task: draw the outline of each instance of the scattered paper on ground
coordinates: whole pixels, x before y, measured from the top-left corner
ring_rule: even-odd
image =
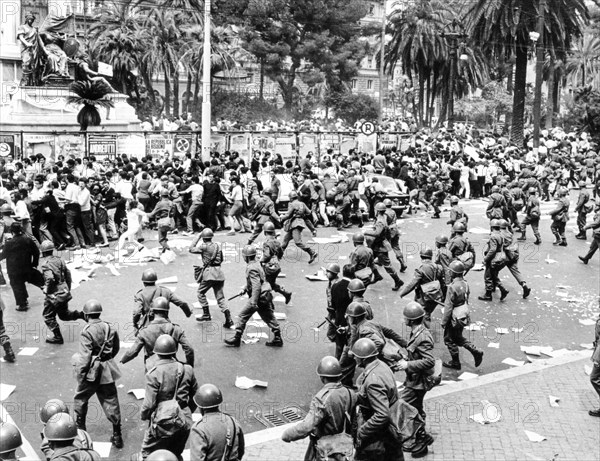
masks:
[[[552,264],[557,263],[557,261],[550,258],[550,257],[549,253],[547,257],[545,260],[546,263],[548,264]]]
[[[549,402],[551,407],[559,407],[558,401],[559,403],[560,398],[555,396],[550,395],[548,396]]]
[[[502,363],[512,366],[522,366],[526,363],[523,361],[519,361],[511,358],[507,358],[503,360]]]
[[[490,342],[487,347],[490,348],[494,348],[499,349],[500,345],[499,343]]]
[[[242,338],[242,342],[244,342],[244,344],[254,344],[259,342],[259,338],[255,337],[256,338]]]
[[[127,392],[132,394],[136,397],[135,398],[139,400],[144,398],[145,396],[145,389],[132,389]]]
[[[579,345],[582,347],[582,348],[590,350],[594,348],[593,344],[592,343],[588,344],[583,344],[583,343]]]
[[[16,387],[17,386],[8,384],[0,383],[0,402],[3,401],[9,397],[16,388]]]
[[[586,375],[590,376],[592,372],[592,366],[588,365],[584,365],[584,371]],[[2,400],[1,397],[0,400]]]
[[[286,278],[286,274],[283,273],[279,273],[277,276],[277,278]]]
[[[258,387],[267,388],[268,384],[267,382],[258,380],[254,380],[244,376],[240,377],[236,377],[235,386],[239,388],[244,390],[249,389],[253,387]]]
[[[579,322],[581,324],[587,326],[595,325],[596,321],[588,318],[589,319],[580,319]]]
[[[496,333],[501,335],[508,334],[509,332],[508,328],[495,328],[495,331]]]
[[[260,320],[252,320],[246,323],[247,327],[263,328],[267,327],[267,325],[264,321]]]
[[[468,328],[469,331],[479,331],[481,330],[481,326],[480,325],[476,323],[473,323],[469,325]]]
[[[469,233],[485,235],[486,234],[490,234],[490,230],[478,227],[474,227],[474,228],[467,229]]]
[[[264,332],[254,332],[252,333],[248,333],[247,336],[249,338],[256,338],[261,339],[259,338],[264,338],[268,339],[268,334]]]
[[[94,441],[93,444],[93,449],[99,454],[101,458],[109,458],[112,445],[112,443],[110,442],[100,442]]]
[[[555,294],[556,296],[564,298],[568,297],[568,293],[567,292],[557,291]]]
[[[120,341],[120,348],[122,349],[131,348],[134,344],[134,342],[132,340],[131,342],[127,341]]]
[[[534,432],[529,431],[525,430],[525,433],[528,438],[531,442],[540,442],[548,439],[545,437]]]
[[[287,320],[287,315],[284,313],[276,312],[274,313],[276,320]]]
[[[328,281],[328,278],[324,275],[318,275],[314,274],[316,275],[307,275],[305,276],[308,280],[313,281]]]
[[[156,285],[169,284],[178,283],[178,277],[176,276],[170,276],[172,277],[167,277],[156,281]]]
[[[478,377],[478,375],[473,373],[468,372],[464,372],[457,378],[460,380],[466,380],[473,379]]]
[[[32,356],[40,349],[36,347],[25,347],[19,351],[17,355],[24,356]]]
[[[475,264],[473,268],[470,270],[475,271],[483,271],[484,269],[484,268],[483,264],[479,263],[480,264]]]

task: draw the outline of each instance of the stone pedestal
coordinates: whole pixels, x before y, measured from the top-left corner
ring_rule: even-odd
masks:
[[[11,94],[9,101],[0,101],[0,131],[29,132],[61,132],[65,131],[74,132],[80,129],[76,119],[81,106],[67,105],[67,98],[71,93],[67,87],[20,87]],[[116,131],[138,131],[140,123],[133,108],[126,102],[127,96],[119,93],[111,93],[110,97],[116,105],[109,110],[108,118],[106,109],[98,108],[102,121],[100,129],[107,132]]]

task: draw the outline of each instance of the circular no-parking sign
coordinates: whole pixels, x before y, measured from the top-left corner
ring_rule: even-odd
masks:
[[[11,154],[11,147],[9,144],[2,142],[0,142],[0,157],[5,157]]]
[[[188,152],[190,147],[190,143],[188,139],[184,138],[180,138],[178,139],[177,139],[175,147],[177,152],[181,152],[186,153]]]
[[[364,122],[361,126],[361,132],[365,135],[372,135],[376,130],[375,124],[371,122]]]

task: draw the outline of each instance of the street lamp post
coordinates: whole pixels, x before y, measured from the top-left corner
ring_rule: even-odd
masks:
[[[539,150],[540,135],[541,113],[542,87],[544,59],[544,36],[545,18],[546,0],[539,0],[539,12],[537,28],[537,32],[530,32],[530,38],[536,46],[536,75],[533,110],[533,149],[534,155],[537,155]]]
[[[202,151],[201,155],[203,161],[210,161],[211,139],[211,41],[210,30],[211,0],[205,0],[204,7],[204,32],[203,55],[203,63],[202,86],[203,95],[202,102],[202,130],[201,134],[202,138]]]
[[[382,0],[382,15],[381,38],[380,60],[379,67],[379,112],[378,123],[380,127],[383,121],[384,105],[384,95],[385,73],[384,74],[385,66],[385,43],[386,21],[386,6],[387,0]]]
[[[450,72],[448,86],[448,94],[447,121],[449,131],[453,131],[454,121],[454,94],[455,78],[457,71],[457,53],[459,40],[461,40],[467,37],[464,27],[456,18],[452,22],[447,25],[442,33],[442,37],[447,39],[450,50]]]

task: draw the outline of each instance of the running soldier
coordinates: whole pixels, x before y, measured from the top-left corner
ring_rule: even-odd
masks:
[[[375,256],[375,262],[383,267],[393,280],[395,284],[392,290],[397,291],[401,288],[404,283],[400,278],[392,266],[389,256],[389,250],[391,246],[389,241],[390,237],[390,232],[385,214],[386,209],[385,204],[380,202],[375,206],[376,218],[375,227],[373,231],[368,231],[367,235],[373,238],[372,249]],[[384,279],[374,266],[374,277],[373,284]]]
[[[400,244],[400,231],[397,224],[397,219],[396,211],[392,208],[393,202],[389,199],[385,199],[383,203],[385,204],[386,208],[385,214],[390,232],[390,241],[391,247],[400,265],[400,272],[403,273],[406,271],[407,267],[403,253]]]
[[[525,217],[521,223],[520,228],[521,236],[516,240],[521,241],[526,241],[526,229],[527,225],[530,225],[534,234],[535,238],[534,244],[539,245],[541,244],[541,236],[539,232],[539,223],[541,214],[540,207],[540,202],[537,196],[537,189],[533,187],[529,189],[529,197],[525,206]]]
[[[504,241],[500,232],[500,221],[497,219],[491,219],[491,228],[492,232],[485,251],[483,263],[485,267],[484,277],[485,289],[485,293],[477,298],[484,301],[491,301],[493,293],[497,287],[501,292],[500,300],[503,301],[510,292],[500,283],[499,276],[500,270],[504,267],[506,260],[504,253]]]
[[[566,224],[569,219],[569,212],[570,202],[568,196],[568,189],[564,187],[560,187],[557,193],[558,201],[556,208],[548,213],[552,218],[551,230],[555,238],[555,240],[552,245],[567,246],[567,243],[565,234]]]
[[[528,287],[518,267],[519,253],[519,248],[517,243],[513,241],[514,237],[513,233],[509,230],[509,223],[504,219],[500,219],[500,232],[503,239],[504,250],[507,257],[506,266],[509,270],[515,279],[523,289],[523,299],[525,299],[531,294],[531,288]]]
[[[590,199],[590,195],[586,188],[586,181],[579,181],[578,185],[580,189],[580,192],[578,198],[577,203],[574,210],[577,215],[577,224],[579,232],[576,236],[577,239],[586,240],[587,237],[584,228],[586,225],[587,215],[589,211],[588,203]]]
[[[374,271],[374,255],[372,250],[368,247],[364,245],[365,239],[364,234],[358,232],[353,234],[352,240],[355,248],[349,257],[351,267],[355,277],[362,281],[366,286],[371,283]]]
[[[312,248],[306,247],[302,241],[302,230],[307,227],[305,219],[309,218],[311,213],[304,203],[299,200],[297,192],[293,191],[288,195],[290,200],[287,213],[280,218],[283,225],[283,229],[285,233],[282,243],[282,250],[285,251],[290,241],[293,239],[297,247],[309,254],[309,264],[315,261],[318,255]]]
[[[272,190],[266,187],[263,191],[261,196],[256,200],[250,220],[255,222],[254,230],[247,243],[249,245],[253,243],[263,230],[264,225],[267,223],[273,223],[271,224],[279,223],[279,215],[276,213],[275,206],[272,199]]]
[[[461,206],[459,206],[459,198],[456,196],[450,196],[450,202],[451,208],[449,221],[448,219],[447,224],[452,226],[451,231],[451,238],[455,237],[454,225],[459,222],[464,224],[466,230],[468,222],[468,216]]]
[[[283,295],[285,299],[285,304],[289,304],[293,293],[287,291],[277,283],[277,277],[281,271],[280,262],[284,255],[284,253],[280,243],[275,236],[275,225],[271,222],[265,222],[263,228],[266,238],[263,244],[263,253],[261,261],[265,274],[267,280],[271,286],[272,290]]]

